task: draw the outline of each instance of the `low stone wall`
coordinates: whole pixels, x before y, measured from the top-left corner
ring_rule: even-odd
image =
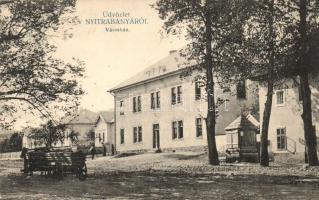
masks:
[[[21,159],[20,157],[21,153],[22,152],[12,152],[8,153],[0,153],[0,160],[12,160]]]

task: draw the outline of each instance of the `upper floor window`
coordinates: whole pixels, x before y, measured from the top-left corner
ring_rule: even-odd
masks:
[[[182,101],[182,86],[179,86],[171,88],[171,101],[172,105],[174,105],[178,103],[181,103]]]
[[[160,91],[156,92],[156,107],[159,108],[160,108]]]
[[[124,144],[125,140],[125,130],[124,129],[120,129],[120,144]]]
[[[136,127],[134,127],[133,130],[133,142],[136,143],[142,142],[142,127],[140,126]]]
[[[285,103],[285,97],[284,90],[278,90],[280,91],[276,91],[275,95],[276,93],[276,104],[279,105],[284,105]]]
[[[196,118],[196,137],[201,137],[202,135],[202,118]]]
[[[124,115],[124,102],[122,99],[120,102],[120,115]]]
[[[172,139],[178,139],[176,138],[180,139],[183,138],[183,121],[173,121],[172,124]]]
[[[160,108],[160,93],[159,91],[157,92],[151,93],[151,109]]]
[[[276,130],[277,134],[277,149],[280,150],[286,150],[287,148],[286,132],[286,129],[284,128],[279,128]]]
[[[195,100],[200,100],[201,98],[201,86],[199,81],[196,81],[195,84]]]
[[[298,87],[299,101],[302,101],[303,99],[303,91],[301,86],[300,83]]]
[[[246,81],[244,80],[240,81],[239,81],[236,86],[237,98],[240,99],[246,99]]]
[[[142,104],[141,100],[141,96],[136,96],[138,97],[133,97],[133,112],[140,112],[141,110],[141,104]]]

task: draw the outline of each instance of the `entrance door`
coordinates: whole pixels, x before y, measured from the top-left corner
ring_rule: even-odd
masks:
[[[243,149],[255,149],[256,147],[256,131],[252,130],[247,130],[243,131],[240,131],[240,148]]]
[[[156,149],[160,149],[160,135],[159,124],[153,124],[153,148]]]

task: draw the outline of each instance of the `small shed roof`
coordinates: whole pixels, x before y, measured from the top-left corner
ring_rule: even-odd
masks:
[[[224,129],[227,131],[237,129],[259,129],[259,122],[250,114],[244,115],[242,114],[231,123]]]

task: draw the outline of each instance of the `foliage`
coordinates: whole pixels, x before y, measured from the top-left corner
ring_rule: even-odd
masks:
[[[72,143],[77,143],[78,139],[78,135],[76,132],[72,131],[68,134],[67,133],[67,128],[66,126],[62,124],[56,125],[55,126],[51,120],[44,124],[39,128],[36,128],[32,129],[30,134],[28,136],[29,138],[34,140],[37,144],[38,145],[43,145],[43,144],[47,147],[51,147],[59,142],[63,144],[64,140],[68,138],[70,139]]]
[[[84,63],[76,59],[72,63],[67,63],[53,56],[57,48],[49,42],[52,37],[60,37],[61,33],[65,37],[71,36],[66,28],[66,24],[77,24],[77,18],[72,15],[75,7],[76,0],[56,0],[52,1],[42,0],[32,0],[22,1],[18,0],[16,1],[1,1],[0,4],[0,72],[0,102],[1,100],[0,113],[2,116],[6,116],[6,123],[1,125],[9,125],[14,121],[13,113],[18,110],[30,112],[34,114],[39,113],[44,117],[53,118],[52,112],[60,110],[68,112],[75,108],[78,104],[78,98],[83,92],[78,82],[78,78],[83,76],[83,67]]]
[[[10,137],[11,138],[5,138],[4,140],[0,142],[0,152],[13,152],[20,151],[22,148],[22,140],[23,136],[22,133],[18,132],[14,132]]]
[[[236,45],[240,44],[243,30],[241,25],[242,13],[246,11],[247,7],[238,0],[219,0],[215,1],[209,0],[204,1],[198,0],[158,0],[153,7],[158,10],[159,15],[161,19],[165,20],[163,28],[167,34],[179,35],[183,33],[188,41],[188,45],[182,50],[181,54],[187,59],[186,68],[181,76],[187,76],[191,75],[195,72],[201,71],[205,71],[204,75],[196,73],[195,79],[205,84],[207,99],[208,109],[206,121],[209,160],[210,164],[218,164],[218,154],[216,148],[215,134],[216,112],[216,106],[220,103],[215,101],[215,97],[214,84],[218,83],[227,90],[231,82],[231,77],[237,77],[233,65],[236,59],[233,54],[227,53],[236,49]],[[227,79],[222,79],[220,75],[222,74],[226,75],[230,71],[231,76]]]
[[[85,136],[87,137],[85,138],[87,142],[89,142],[91,144],[95,142],[95,133],[93,129],[90,129],[86,134]]]

